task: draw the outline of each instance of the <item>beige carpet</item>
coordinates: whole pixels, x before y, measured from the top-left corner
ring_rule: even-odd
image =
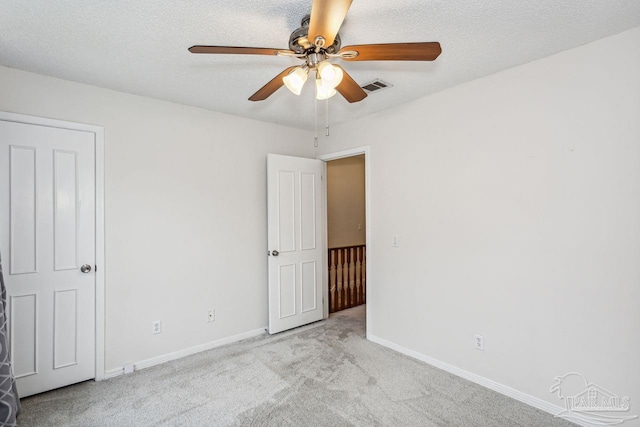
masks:
[[[377,426],[568,426],[572,424],[430,366],[365,340],[364,305],[335,314],[329,320],[274,336],[262,336],[98,383],[91,381],[23,399],[23,413],[19,418],[20,426],[205,426],[249,425],[260,426]]]

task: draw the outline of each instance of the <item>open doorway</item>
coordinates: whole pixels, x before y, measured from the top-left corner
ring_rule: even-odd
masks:
[[[327,202],[328,282],[329,294],[328,298],[330,314],[342,310],[365,304],[366,300],[366,206],[365,183],[365,156],[362,154],[354,156],[333,160],[326,163],[327,195]]]
[[[366,303],[369,290],[368,281],[367,260],[369,252],[370,229],[368,194],[368,146],[351,150],[320,156],[319,159],[325,161],[326,170],[325,177],[325,209],[327,258],[325,265],[325,293],[326,309],[325,318],[331,314],[347,309],[359,307],[358,311],[367,314],[367,324],[369,320],[369,310]]]

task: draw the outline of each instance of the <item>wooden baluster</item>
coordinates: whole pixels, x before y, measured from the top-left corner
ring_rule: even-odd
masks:
[[[356,248],[350,248],[349,253],[350,251],[350,258],[351,260],[349,270],[350,295],[350,301],[351,299],[350,307],[353,307],[357,305],[355,295],[355,267],[356,263],[355,252]],[[353,272],[351,271],[353,267]],[[353,281],[352,279],[353,276]]]
[[[333,272],[335,265],[333,260],[334,254],[334,250],[329,248],[329,308],[329,312],[332,313],[336,311],[335,290],[335,284],[333,280]]]
[[[345,309],[349,307],[348,304],[348,254],[347,256],[348,249],[343,247],[342,253],[343,251],[342,269],[343,291],[343,300],[342,309]]]
[[[359,247],[354,247],[353,250],[353,296],[354,306],[360,305],[359,304],[358,291],[359,287],[357,274],[358,268],[358,257]]]
[[[332,255],[332,250],[328,249],[327,253],[328,257],[328,271],[327,269],[328,273],[327,275],[328,279],[328,295],[329,313],[332,313],[333,306],[332,301],[332,296],[333,296],[331,279]]]
[[[360,253],[360,245],[356,249],[356,255],[355,264],[356,266],[353,271],[354,280],[356,283],[356,304],[358,305],[362,304],[362,256]]]
[[[335,253],[335,275],[334,273],[335,279],[335,301],[336,305],[334,311],[339,311],[341,308],[341,294],[340,296],[341,288],[341,283],[339,283],[339,276],[340,256],[340,252],[336,250]]]
[[[340,254],[340,249],[334,249],[334,254],[335,258],[334,262],[335,272],[334,270],[335,288],[335,303],[334,312],[340,311],[340,294],[341,290],[340,289],[339,276]]]
[[[339,254],[337,249],[334,248],[333,251],[333,273],[332,271],[334,287],[333,304],[333,312],[339,311],[339,291],[338,270]]]
[[[349,308],[353,306],[352,295],[351,290],[352,292],[351,283],[351,261],[352,259],[351,248],[347,248],[347,299],[348,303],[347,307]]]
[[[347,272],[348,294],[348,308],[353,307],[352,282],[351,281],[351,266],[353,257],[352,256],[352,248],[348,248],[347,263]]]
[[[360,248],[360,304],[364,304],[366,301],[364,297],[364,274],[365,270],[364,263],[364,246]]]
[[[362,266],[363,264],[362,273],[363,293],[363,304],[366,303],[366,262],[367,264],[366,257],[366,246],[364,246],[363,249],[363,257]]]
[[[364,246],[360,248],[360,304],[363,304],[367,302],[364,296],[365,285],[364,280],[364,274],[366,270],[364,264]]]
[[[327,273],[328,291],[328,295],[329,313],[331,313],[333,308],[332,299],[332,253],[330,247],[327,251],[328,260]]]
[[[357,290],[357,252],[358,248],[354,247],[352,251],[353,277],[353,282],[352,295],[353,305],[356,306],[358,305]]]
[[[358,277],[360,280],[360,289],[358,289],[358,296],[360,299],[360,304],[364,304],[364,283],[362,280],[362,273],[364,270],[364,264],[362,261],[362,259],[364,255],[364,246],[360,246],[360,252],[358,255],[358,262],[360,265],[360,272],[358,273]]]
[[[351,301],[351,293],[350,272],[351,250],[351,248],[346,248],[346,283],[347,285],[346,289],[347,293],[346,306],[345,308],[349,308],[352,306]]]
[[[340,255],[340,250],[334,250],[335,254],[335,274],[334,272],[335,280],[335,307],[334,311],[340,311],[340,298],[341,300],[340,291],[339,275]]]
[[[359,305],[358,292],[357,273],[358,259],[357,261],[359,247],[355,247],[353,250],[353,285],[354,283],[353,290],[353,296],[354,306],[355,306]]]

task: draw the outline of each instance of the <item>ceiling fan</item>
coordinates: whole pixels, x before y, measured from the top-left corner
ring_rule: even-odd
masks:
[[[442,51],[439,42],[401,43],[360,45],[341,47],[341,40],[338,32],[353,0],[313,0],[311,14],[304,17],[299,28],[292,33],[289,40],[289,49],[239,47],[195,45],[189,48],[190,53],[203,54],[234,54],[271,55],[297,57],[304,61],[304,65],[288,67],[250,97],[250,101],[263,101],[284,85],[298,96],[311,71],[315,71],[316,99],[327,99],[339,92],[350,103],[361,101],[367,96],[366,92],[357,84],[341,66],[332,64],[327,60],[335,58],[347,61],[374,61],[378,60],[429,61],[435,60]]]

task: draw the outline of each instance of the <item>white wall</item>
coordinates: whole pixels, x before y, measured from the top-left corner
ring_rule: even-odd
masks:
[[[360,155],[327,162],[327,231],[329,248],[361,245],[365,244],[366,217],[365,200],[365,162],[364,155]]]
[[[640,28],[465,84],[333,129],[331,137],[319,143],[324,154],[362,145],[371,145],[371,218],[372,246],[369,253],[368,300],[371,315],[369,333],[400,346],[492,380],[551,403],[563,404],[550,390],[554,377],[574,370],[583,374],[587,379],[615,393],[631,397],[632,414],[640,411],[640,106]],[[486,351],[474,349],[474,333],[484,334]],[[400,235],[400,248],[391,248],[391,235]]]
[[[617,394],[631,396],[632,413],[640,413],[640,309],[640,28],[491,76],[332,129],[332,137],[320,142],[323,153],[367,144],[371,146],[371,234],[368,298],[371,334],[553,403],[561,403],[548,391],[555,376],[574,370]],[[106,165],[107,323],[107,369],[262,327],[267,323],[265,153],[311,156],[310,133],[55,79],[0,67],[0,110],[105,126]],[[485,334],[485,352],[473,348],[474,333]],[[163,319],[163,334],[150,335],[151,320]],[[217,308],[216,323],[204,323],[207,308]],[[400,248],[391,248],[391,235],[400,234]]]
[[[105,130],[106,174],[106,370],[118,368],[127,362],[136,362],[260,328],[267,325],[266,156],[269,152],[309,157],[313,155],[313,140],[310,133],[278,126],[0,67],[0,110],[103,126]],[[150,335],[152,320],[163,320],[163,334]],[[205,323],[208,308],[216,308],[216,323]]]

